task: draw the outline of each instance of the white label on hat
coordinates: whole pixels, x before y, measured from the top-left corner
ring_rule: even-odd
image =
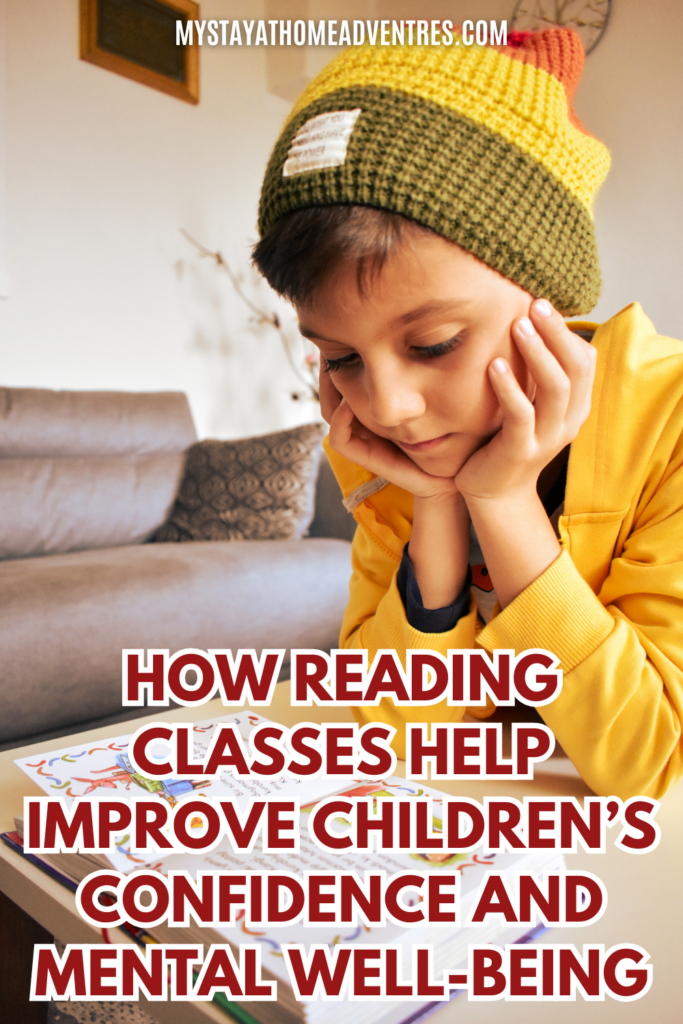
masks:
[[[293,176],[312,170],[343,165],[345,159],[350,136],[361,110],[357,109],[324,113],[310,119],[300,128],[292,142],[282,172],[283,177]]]

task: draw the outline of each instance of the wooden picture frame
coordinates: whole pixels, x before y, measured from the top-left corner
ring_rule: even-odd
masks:
[[[190,0],[80,0],[80,58],[192,104],[199,103],[199,48],[197,43],[176,45],[176,19],[195,20],[199,18],[199,4]]]

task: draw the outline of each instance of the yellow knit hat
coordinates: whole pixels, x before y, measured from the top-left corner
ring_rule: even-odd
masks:
[[[585,60],[579,36],[570,30],[553,28],[539,33],[511,33],[505,46],[467,46],[458,32],[450,46],[348,48],[309,84],[290,114],[270,160],[261,195],[259,227],[263,236],[283,214],[305,207],[346,203],[372,206],[400,213],[452,240],[535,295],[547,297],[565,316],[589,311],[596,302],[601,287],[592,211],[594,197],[610,166],[608,149],[583,128],[570,103]]]

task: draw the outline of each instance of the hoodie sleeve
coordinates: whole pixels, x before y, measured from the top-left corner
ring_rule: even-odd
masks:
[[[672,461],[659,467],[659,486],[651,479],[649,501],[644,497],[622,549],[613,560],[597,594],[582,577],[566,549],[547,570],[484,628],[477,640],[485,649],[506,648],[518,651],[535,647],[547,648],[559,657],[564,676],[562,692],[554,702],[538,710],[588,785],[598,793],[626,798],[640,794],[660,798],[683,773],[683,438]],[[571,530],[564,540],[570,544]]]
[[[389,551],[361,526],[355,534],[352,551],[352,575],[350,585],[350,597],[342,627],[340,643],[342,647],[367,649],[370,664],[378,650],[395,649],[403,661],[407,650],[433,650],[446,656],[448,649],[473,649],[479,625],[474,597],[470,596],[468,609],[450,630],[441,633],[421,632],[409,623],[397,583],[400,556]],[[391,699],[384,698],[379,705],[354,708],[353,713],[360,723],[379,721],[392,726],[398,730],[393,745],[399,757],[405,758],[405,723],[462,721],[466,708],[449,707],[445,701],[426,707],[396,707]],[[478,717],[487,717],[495,708],[491,706],[466,709]]]

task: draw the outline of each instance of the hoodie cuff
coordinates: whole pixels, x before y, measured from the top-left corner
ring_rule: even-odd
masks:
[[[406,544],[404,548],[400,565],[397,574],[396,582],[403,604],[408,622],[411,627],[423,633],[444,633],[453,629],[461,618],[469,613],[470,605],[470,592],[472,577],[469,565],[463,589],[452,604],[438,609],[425,609],[422,597]]]
[[[500,649],[513,649],[517,652],[533,649],[544,649],[557,656],[565,672],[569,672],[591,654],[607,637],[615,627],[615,621],[577,570],[567,552],[563,551],[547,570],[491,621],[477,636],[477,643],[489,651]]]

